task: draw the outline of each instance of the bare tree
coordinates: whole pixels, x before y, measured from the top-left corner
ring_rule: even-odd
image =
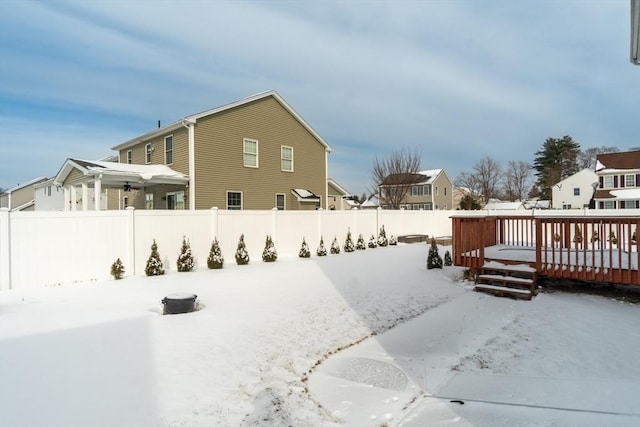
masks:
[[[404,148],[400,150],[391,152],[387,157],[381,158],[376,157],[372,169],[372,192],[378,194],[381,206],[385,206],[391,209],[399,209],[400,205],[407,195],[412,185],[420,181],[422,176],[417,173],[420,171],[420,153],[414,150]]]
[[[480,182],[478,178],[475,174],[467,172],[462,172],[455,180],[455,184],[457,187],[461,187],[467,190],[471,196],[477,199],[481,194],[481,187]]]
[[[581,169],[587,168],[595,171],[596,163],[596,158],[598,154],[612,153],[619,152],[618,148],[614,146],[606,147],[608,146],[603,146],[599,147],[592,147],[581,151],[578,155],[578,164]]]
[[[486,155],[473,166],[473,175],[477,181],[477,185],[483,198],[485,203],[497,196],[499,185],[503,176],[502,167],[490,156]]]
[[[530,193],[532,182],[532,165],[523,161],[509,161],[504,176],[504,192],[506,196],[510,201],[518,200],[522,200]]]

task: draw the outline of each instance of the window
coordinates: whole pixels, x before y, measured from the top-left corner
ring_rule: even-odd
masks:
[[[604,188],[613,188],[613,176],[609,175],[610,176],[604,176]]]
[[[435,189],[435,195],[437,196],[439,195],[438,186],[436,186]]]
[[[429,202],[425,204],[425,210],[433,210],[433,204],[430,202]]]
[[[152,145],[149,143],[148,142],[145,146],[145,160],[146,164],[150,164],[152,159]]]
[[[245,138],[243,141],[243,163],[245,167],[253,167],[258,168],[258,141]]]
[[[227,209],[230,210],[241,210],[242,208],[242,194],[241,192],[237,192],[227,191]]]
[[[424,195],[424,187],[422,186],[412,186],[411,189],[411,195],[414,196],[420,196]]]
[[[576,196],[580,196],[580,188],[574,188],[573,191],[573,195]]]
[[[131,164],[132,162],[132,150],[128,150],[126,154],[126,162],[127,164]]]
[[[285,210],[285,194],[276,194],[276,206],[277,210]]]
[[[154,197],[153,193],[146,193],[145,196],[145,209],[150,210],[154,209]]]
[[[572,205],[570,204],[563,204],[562,207],[563,210],[567,210],[572,208]]]
[[[172,210],[181,210],[185,209],[185,204],[184,191],[177,192],[167,193],[166,197],[167,209]]]
[[[281,146],[281,171],[293,172],[293,148],[286,146]]]
[[[424,184],[423,189],[424,195],[431,195],[431,185],[429,184],[425,185]]]
[[[165,164],[169,165],[173,164],[173,136],[171,135],[166,137],[165,137],[164,141],[165,147]]]
[[[615,205],[614,201],[610,200],[604,202],[604,209],[615,209]]]
[[[445,187],[443,188],[444,192],[444,196],[448,195],[447,194],[447,187]],[[445,208],[446,210],[446,207]]]
[[[625,187],[635,187],[635,175],[631,174],[633,175],[625,175]]]
[[[620,206],[623,208],[628,209],[635,209],[636,207],[636,202],[634,201],[626,201],[622,202],[624,206]]]

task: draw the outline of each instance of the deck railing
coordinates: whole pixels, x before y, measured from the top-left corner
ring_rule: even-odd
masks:
[[[455,265],[468,267],[474,274],[488,259],[510,263],[516,262],[512,259],[501,260],[498,256],[489,258],[486,254],[486,248],[499,245],[523,249],[535,250],[535,262],[521,260],[534,266],[541,276],[634,285],[640,285],[640,275],[638,267],[640,263],[640,240],[638,234],[640,227],[640,216],[594,216],[523,215],[513,216],[488,215],[482,216],[456,216],[452,217],[453,253],[453,261]]]

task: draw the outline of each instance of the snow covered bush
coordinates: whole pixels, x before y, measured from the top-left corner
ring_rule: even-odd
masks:
[[[386,232],[385,231],[384,226],[383,224],[380,230],[377,242],[378,246],[383,247],[389,246],[388,245],[388,240],[386,236]]]
[[[194,260],[190,246],[189,242],[183,235],[183,240],[181,248],[181,252],[177,260],[177,268],[178,272],[188,272],[194,270]]]
[[[359,234],[359,236],[356,245],[356,249],[359,250],[364,250],[366,249],[366,245],[362,234]]]
[[[311,254],[309,248],[309,247],[304,238],[303,239],[303,240],[300,251],[299,252],[299,257],[302,258],[309,258]]]
[[[594,231],[592,236],[590,240],[592,242],[590,243],[598,242],[599,240],[599,234],[597,230],[595,231]]]
[[[376,239],[374,235],[371,235],[371,236],[368,243],[368,247],[371,248],[375,248],[377,247],[377,243]]]
[[[328,254],[324,245],[323,238],[321,237],[319,245],[316,251],[316,254],[319,256],[325,256]]]
[[[355,250],[355,246],[352,239],[351,234],[349,229],[345,242],[344,247],[344,252],[354,252]]]
[[[438,268],[443,269],[443,261],[438,252],[438,248],[435,239],[431,238],[431,245],[428,253],[427,264],[427,268],[430,269]]]
[[[452,266],[452,259],[449,251],[447,250],[444,255],[444,266]]]
[[[391,235],[389,239],[389,245],[391,246],[393,246],[397,245],[397,240],[395,236],[393,235]]]
[[[248,252],[247,252],[244,240],[244,236],[243,233],[240,237],[235,254],[235,258],[237,265],[244,265],[248,264],[250,260]]]
[[[164,273],[163,263],[160,258],[157,245],[154,238],[151,248],[151,253],[147,261],[145,271],[146,276],[152,276],[163,275]]]
[[[615,232],[611,231],[609,235],[609,242],[614,245],[616,245],[618,242],[618,240],[615,234]]]
[[[125,269],[120,258],[116,258],[118,259],[111,265],[111,274],[115,280],[119,280],[122,279]]]
[[[337,236],[336,238],[335,236],[331,246],[330,251],[331,254],[339,254],[340,252],[340,246],[337,240]]]
[[[268,235],[267,235],[265,243],[265,247],[262,254],[262,258],[264,262],[273,262],[277,260],[277,252],[275,248],[274,244],[270,236]]]
[[[216,237],[212,243],[209,255],[207,259],[207,265],[209,269],[219,269],[223,268],[224,259],[217,239]]]

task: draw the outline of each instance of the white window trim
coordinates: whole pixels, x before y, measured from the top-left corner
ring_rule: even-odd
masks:
[[[226,197],[225,201],[226,205],[226,209],[229,210],[229,193],[239,193],[240,195],[240,208],[239,210],[243,210],[243,192],[241,191],[227,190],[226,193]],[[237,210],[239,209],[231,209],[233,210]]]
[[[174,161],[174,146],[173,133],[172,135],[168,135],[164,137],[164,149],[165,165],[172,165]],[[167,139],[168,139],[171,138],[171,161],[169,164],[167,161]]]
[[[132,150],[128,150],[126,153],[126,163],[128,164],[132,164],[133,154]]]
[[[632,188],[636,187],[636,178],[635,174],[625,174],[624,176],[625,184],[625,188]],[[632,185],[627,185],[627,181],[628,177],[631,177]]]
[[[155,206],[154,193],[145,193],[145,209],[154,209]],[[149,208],[148,203],[151,202],[151,208]],[[150,198],[147,196],[151,196]]]
[[[280,210],[278,206],[278,196],[283,196],[283,205],[281,210],[286,210],[286,194],[284,193],[276,193],[275,196],[275,207],[279,209],[277,210]]]
[[[256,140],[248,138],[243,138],[243,165],[244,167],[253,168],[258,168],[259,166],[259,144],[258,140]],[[250,155],[254,155],[254,153],[248,153],[246,149],[246,143],[248,142],[254,142],[256,147],[255,154],[256,164],[254,165],[247,165],[245,161],[245,155],[249,154]]]
[[[181,190],[181,191],[166,192],[166,200],[165,207],[168,211],[169,207],[168,205],[169,201],[169,196],[171,195],[176,196],[175,204],[175,208],[172,210],[185,210],[186,206],[186,196],[185,192]],[[181,208],[177,208],[178,205],[177,200],[177,195],[179,194],[182,193],[183,197],[183,202],[182,200],[183,207]]]
[[[145,162],[146,164],[150,164],[152,159],[152,152],[153,150],[152,145],[151,143],[147,143],[145,146]]]
[[[607,189],[608,188],[614,188],[614,179],[612,175],[607,175],[603,176],[603,188]],[[611,182],[607,183],[607,181],[609,178]]]
[[[290,146],[281,145],[281,171],[286,172],[294,172],[294,148]],[[283,155],[283,151],[285,148],[291,150],[291,160],[290,158],[291,164],[291,168],[290,170],[282,168],[282,162],[288,159],[285,159]]]

